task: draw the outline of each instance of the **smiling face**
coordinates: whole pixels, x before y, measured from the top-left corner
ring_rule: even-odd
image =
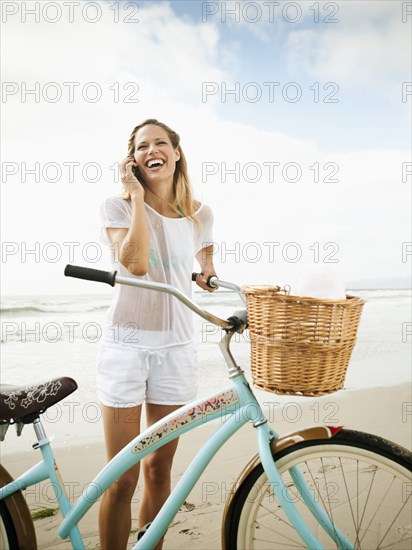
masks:
[[[180,154],[178,149],[174,149],[167,133],[162,127],[152,124],[148,124],[139,129],[135,137],[135,145],[134,158],[137,164],[143,180],[147,184],[168,180],[172,183],[177,161],[179,160]]]

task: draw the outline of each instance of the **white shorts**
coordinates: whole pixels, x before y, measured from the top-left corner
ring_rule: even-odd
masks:
[[[130,407],[140,405],[145,401],[148,403],[170,405],[182,405],[196,398],[198,383],[197,352],[195,344],[182,345],[161,350],[147,350],[135,349],[124,344],[111,341],[101,341],[97,359],[97,395],[102,404],[111,407]]]

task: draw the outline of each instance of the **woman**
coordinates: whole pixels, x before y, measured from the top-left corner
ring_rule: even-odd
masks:
[[[120,165],[120,173],[125,191],[125,196],[108,198],[102,206],[104,237],[112,252],[113,260],[120,275],[131,276],[171,284],[186,294],[191,294],[191,273],[195,256],[203,272],[195,281],[203,290],[210,290],[206,285],[207,276],[214,274],[212,235],[213,216],[210,208],[193,200],[184,156],[178,135],[166,125],[154,119],[148,119],[134,129],[129,140],[128,156]],[[142,405],[145,401],[147,423],[152,424],[195,397],[197,384],[194,320],[191,312],[173,297],[163,293],[117,284],[98,358],[97,389],[102,408],[108,461],[139,433]],[[138,482],[139,470],[138,463],[122,476],[103,496],[100,509],[99,525],[102,550],[121,550],[126,548],[131,526],[131,500]],[[143,460],[144,490],[139,509],[139,528],[141,533],[153,519],[170,493],[172,460],[178,444],[177,438]],[[156,548],[162,548],[162,541]]]

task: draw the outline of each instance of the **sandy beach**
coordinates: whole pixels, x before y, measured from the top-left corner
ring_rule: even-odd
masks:
[[[410,449],[412,445],[412,407],[411,384],[405,383],[400,385],[354,390],[345,390],[317,398],[307,398],[276,395],[256,390],[256,394],[263,405],[270,421],[280,434],[312,425],[340,425],[377,434]],[[167,534],[164,548],[171,550],[183,549],[216,550],[221,549],[220,534],[221,519],[225,500],[232,484],[248,460],[255,454],[253,427],[246,425],[220,450],[188,497],[186,505],[177,514]],[[105,463],[103,442],[95,444],[55,448],[55,455],[69,494],[73,502]],[[219,421],[215,421],[182,437],[173,468],[173,485],[177,482],[204,440],[213,432]],[[72,548],[70,543],[57,537],[56,530],[62,519],[57,515],[35,521],[39,549],[60,550]],[[25,494],[31,510],[55,506],[55,499],[50,485],[43,483],[40,487],[28,489]],[[86,515],[79,525],[87,547],[93,549],[99,548],[97,525],[98,503]],[[31,451],[24,454],[16,453],[5,457],[4,464],[14,477],[38,460],[37,451]],[[133,501],[133,512],[136,519],[141,491],[140,484]],[[136,542],[136,533],[132,532],[129,541],[130,549]],[[138,526],[134,520],[133,530]],[[12,433],[7,437],[16,437]]]

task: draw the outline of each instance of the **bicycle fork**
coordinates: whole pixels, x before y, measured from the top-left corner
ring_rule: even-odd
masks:
[[[268,479],[272,486],[278,501],[292,525],[307,547],[314,550],[323,550],[323,546],[313,534],[308,527],[297,510],[286,486],[275,464],[273,457],[270,443],[276,435],[267,423],[265,418],[253,424],[257,430],[259,454],[263,467]],[[289,471],[293,481],[302,499],[312,514],[324,530],[334,541],[340,550],[353,550],[353,546],[336,526],[331,521],[329,517],[316,501],[314,496],[304,477],[297,466],[293,466]]]
[[[272,486],[278,500],[292,525],[307,547],[313,550],[324,550],[321,544],[311,531],[297,510],[286,486],[275,464],[272,454],[271,443],[278,435],[269,425],[255,396],[241,369],[236,363],[230,351],[230,343],[233,333],[226,333],[220,342],[219,346],[229,368],[229,374],[242,400],[246,403],[252,403],[256,406],[254,415],[248,407],[246,414],[257,431],[258,446],[260,459],[268,479]],[[340,550],[354,550],[353,546],[333,523],[325,512],[316,501],[313,494],[298,467],[294,466],[290,471],[292,479],[301,497],[312,514],[326,532],[335,542]]]

